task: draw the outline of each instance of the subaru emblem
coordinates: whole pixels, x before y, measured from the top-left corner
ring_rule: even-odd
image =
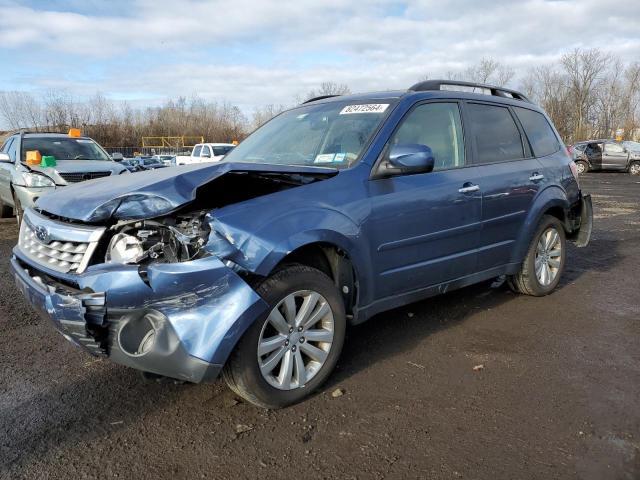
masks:
[[[37,226],[35,229],[35,235],[38,240],[43,243],[48,243],[49,239],[49,232],[47,228],[43,226]]]

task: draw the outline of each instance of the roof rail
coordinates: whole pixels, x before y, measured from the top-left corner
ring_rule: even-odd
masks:
[[[531,102],[523,93],[513,90],[507,88],[479,83],[454,80],[425,80],[427,81],[420,82],[410,87],[409,91],[424,91],[441,90],[443,85],[459,86],[484,89],[490,91],[491,95],[506,98],[512,98],[531,103]]]
[[[325,95],[314,97],[303,102],[302,103],[302,104],[306,104],[311,102],[320,100],[324,99],[329,98],[340,96],[341,95],[334,94],[332,95]]]

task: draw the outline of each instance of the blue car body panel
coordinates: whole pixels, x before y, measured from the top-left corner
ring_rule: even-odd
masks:
[[[393,107],[355,165],[344,170],[315,167],[229,163],[208,164],[156,170],[118,178],[83,182],[39,199],[36,208],[62,218],[97,223],[109,220],[158,217],[179,209],[195,200],[201,187],[230,173],[261,172],[322,176],[321,180],[216,208],[206,216],[212,230],[205,248],[211,256],[179,264],[151,264],[144,280],[136,266],[95,264],[79,275],[66,275],[36,267],[49,276],[77,284],[78,290],[104,293],[107,312],[150,311],[161,313],[188,356],[211,365],[222,366],[240,337],[255,320],[265,315],[268,307],[237,270],[266,278],[289,254],[312,243],[331,246],[346,254],[358,281],[352,322],[361,322],[375,313],[494,276],[515,273],[526,254],[530,239],[543,213],[556,208],[567,214],[580,202],[581,192],[569,169],[570,158],[561,150],[551,156],[484,165],[471,164],[461,168],[385,178],[372,178],[372,172],[392,133],[411,108],[421,102],[446,98],[461,103],[479,98],[472,93],[432,92],[391,92],[354,96],[354,101],[389,99]],[[22,271],[31,264],[16,247],[13,268],[26,296],[57,322],[69,316],[80,320],[84,314],[73,294],[68,301],[31,281]],[[170,371],[172,375],[197,381],[203,376],[197,365],[197,374]],[[523,106],[521,101],[500,97],[500,105]],[[471,159],[474,154],[470,136],[466,137],[466,158]],[[480,188],[472,193],[459,191],[467,184],[478,184]],[[135,367],[152,371],[154,366],[135,363]],[[70,311],[57,308],[66,301]],[[569,231],[576,225],[566,224]]]

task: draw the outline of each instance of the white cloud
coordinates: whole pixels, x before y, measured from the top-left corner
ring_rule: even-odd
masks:
[[[522,71],[531,66],[556,60],[563,53],[575,47],[596,47],[617,53],[626,61],[640,60],[640,2],[625,2],[614,9],[597,0],[551,1],[537,0],[480,2],[472,0],[414,0],[399,9],[396,1],[351,0],[301,1],[228,0],[176,2],[168,0],[138,0],[122,13],[85,14],[28,7],[15,2],[0,4],[0,48],[13,52],[46,51],[57,68],[82,60],[93,66],[135,53],[160,56],[166,53],[173,63],[155,65],[148,69],[107,73],[99,79],[68,68],[65,75],[51,75],[45,66],[42,74],[30,76],[32,88],[56,86],[88,94],[98,90],[115,97],[131,97],[133,91],[155,98],[197,93],[207,98],[230,101],[245,108],[268,103],[290,103],[294,96],[328,80],[349,84],[353,91],[406,88],[426,74],[431,77],[462,69],[483,57],[491,57]],[[243,51],[242,60],[218,60],[215,47]],[[254,52],[266,51],[262,57]]]

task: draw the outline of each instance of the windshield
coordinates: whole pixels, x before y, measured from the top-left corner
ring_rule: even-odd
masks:
[[[229,152],[224,160],[228,162],[241,162],[288,165],[308,165],[341,168],[349,167],[357,160],[366,144],[382,121],[390,111],[392,101],[386,100],[379,103],[359,104],[346,101],[304,106],[282,113],[257,130],[239,145]]]
[[[36,137],[32,138],[23,138],[22,161],[26,162],[26,152],[35,150],[39,151],[42,156],[53,156],[57,160],[91,160],[112,161],[106,153],[100,146],[91,139],[54,137],[49,138],[43,137]]]

